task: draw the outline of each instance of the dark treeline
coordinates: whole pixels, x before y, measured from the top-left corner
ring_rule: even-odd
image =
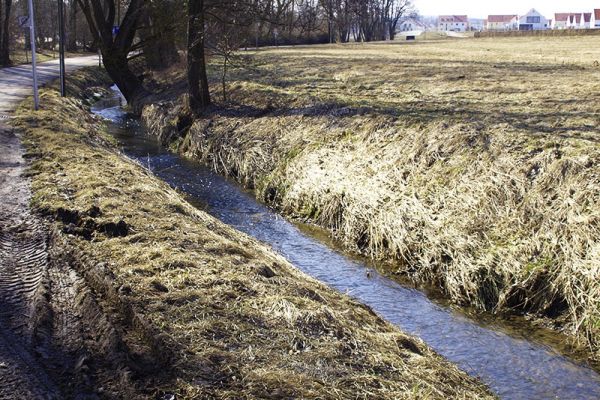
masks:
[[[101,51],[105,68],[128,100],[135,105],[148,94],[141,79],[130,67],[131,58],[143,57],[146,67],[153,70],[162,70],[186,58],[189,85],[190,107],[196,115],[211,103],[206,70],[206,57],[219,55],[223,60],[223,84],[229,60],[238,49],[258,46],[387,40],[394,39],[397,25],[403,16],[410,12],[411,0],[64,0],[67,43],[67,50]],[[18,15],[27,15],[27,0],[0,0],[0,65],[10,65],[10,51],[28,48],[28,32],[19,28],[16,23]],[[58,44],[57,0],[34,0],[37,26],[36,41],[39,48],[54,51]]]
[[[28,51],[30,50],[30,43],[29,30],[19,27],[17,22],[19,17],[28,15],[28,5],[27,0],[0,0],[0,66],[6,66],[11,64],[11,54]],[[59,32],[58,19],[58,5],[57,0],[34,0],[36,31],[36,46],[40,51],[55,52],[58,47]],[[64,9],[66,44],[66,49],[73,52],[80,50],[95,51],[97,47],[90,33],[90,29],[79,8],[76,0],[64,0]]]

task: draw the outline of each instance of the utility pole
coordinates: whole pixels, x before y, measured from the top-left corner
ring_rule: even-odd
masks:
[[[36,55],[35,32],[35,25],[33,4],[33,0],[28,0],[29,13],[30,33],[31,46],[32,56],[32,69],[33,83],[34,105],[34,109],[37,110],[39,109],[39,102],[38,89],[37,74]]]
[[[60,69],[60,92],[62,97],[66,97],[65,82],[65,46],[64,44],[65,40],[63,0],[58,0],[58,12],[59,34],[59,59]]]

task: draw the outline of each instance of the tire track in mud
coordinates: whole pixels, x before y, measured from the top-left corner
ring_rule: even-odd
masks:
[[[8,124],[18,103],[29,95],[30,79],[27,75],[27,66],[0,69],[0,88],[6,96],[0,96],[0,399],[55,399],[140,398],[131,378],[131,355],[128,346],[138,346],[128,337],[128,325],[115,316],[110,304],[103,304],[103,295],[95,292],[89,284],[86,272],[72,255],[65,256],[64,242],[56,242],[56,236],[46,220],[30,208],[31,193],[28,179],[25,175],[27,166],[20,137]],[[56,61],[38,65],[42,74],[40,83],[45,83],[57,77]],[[96,58],[92,56],[70,59],[67,68],[73,69],[97,63]]]
[[[129,350],[122,338],[124,330],[115,323],[104,310],[98,297],[74,268],[77,263],[52,236],[47,221],[29,209],[31,195],[28,181],[25,177],[26,164],[19,138],[8,128],[0,123],[0,399],[43,399],[84,398],[88,399],[107,398],[135,398],[135,386],[131,380],[132,373],[129,367]]]
[[[60,398],[60,391],[40,361],[43,350],[33,345],[36,329],[37,312],[46,304],[44,282],[48,263],[47,238],[41,223],[29,213],[28,205],[30,198],[29,188],[23,176],[25,161],[22,156],[23,152],[18,138],[11,129],[4,125],[0,125],[0,286],[0,378],[3,382],[0,386],[0,399],[26,398],[31,399],[51,399]]]

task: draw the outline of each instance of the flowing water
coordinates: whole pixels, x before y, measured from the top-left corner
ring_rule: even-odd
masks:
[[[136,120],[129,119],[120,106],[121,98],[116,92],[113,97],[104,99],[95,105],[92,111],[110,120],[109,129],[122,146],[124,153],[146,166],[157,176],[185,194],[190,202],[224,222],[270,245],[301,270],[340,291],[346,293],[371,307],[381,316],[406,332],[419,337],[435,350],[470,374],[481,378],[502,399],[600,399],[600,375],[592,369],[561,354],[561,339],[558,335],[552,340],[536,340],[539,334],[527,324],[510,324],[501,320],[475,318],[460,310],[429,299],[423,292],[403,285],[380,274],[364,261],[346,254],[301,226],[290,222],[266,206],[260,203],[248,192],[235,183],[213,172],[205,166],[172,153],[158,145],[156,139],[147,136]]]

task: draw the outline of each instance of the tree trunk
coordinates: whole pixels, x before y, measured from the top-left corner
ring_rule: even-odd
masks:
[[[228,59],[228,55],[225,55],[223,61],[222,80],[221,84],[222,82],[223,101],[226,102],[227,100],[227,94],[226,81],[227,75]]]
[[[3,4],[2,0],[0,0],[0,66],[3,66],[7,65],[5,58],[4,60],[5,55],[4,48],[4,39],[3,41],[5,31],[3,21],[4,21],[3,14]]]
[[[140,80],[131,70],[129,67],[126,53],[115,50],[101,48],[103,64],[106,70],[126,99],[128,103],[133,105],[135,107],[139,102],[139,100],[147,94],[146,90],[144,89]]]
[[[69,29],[67,47],[67,51],[73,52],[77,51],[77,0],[71,0],[69,18]]]
[[[0,0],[0,62],[0,66],[7,66],[11,64],[10,55],[10,47],[9,43],[10,35],[9,28],[12,0],[4,0],[4,12],[2,12],[2,0]]]
[[[99,45],[102,55],[103,63],[108,74],[114,81],[128,102],[137,113],[142,103],[141,100],[147,93],[140,80],[130,69],[128,63],[128,56],[138,29],[140,14],[143,7],[143,0],[130,0],[128,7],[117,34],[113,36],[112,29],[115,23],[116,10],[114,1],[91,0],[87,1],[78,0],[79,6],[87,20],[94,42]]]
[[[144,13],[143,19],[145,28],[140,30],[139,34],[143,44],[144,57],[148,67],[153,70],[161,70],[165,69],[179,61],[179,55],[177,50],[176,41],[174,30],[175,21],[170,21],[168,16],[169,8],[159,4]]]
[[[193,113],[197,115],[201,113],[211,103],[206,68],[204,42],[204,29],[205,19],[204,0],[188,0],[188,37],[187,72],[189,91],[189,97],[190,107]]]

